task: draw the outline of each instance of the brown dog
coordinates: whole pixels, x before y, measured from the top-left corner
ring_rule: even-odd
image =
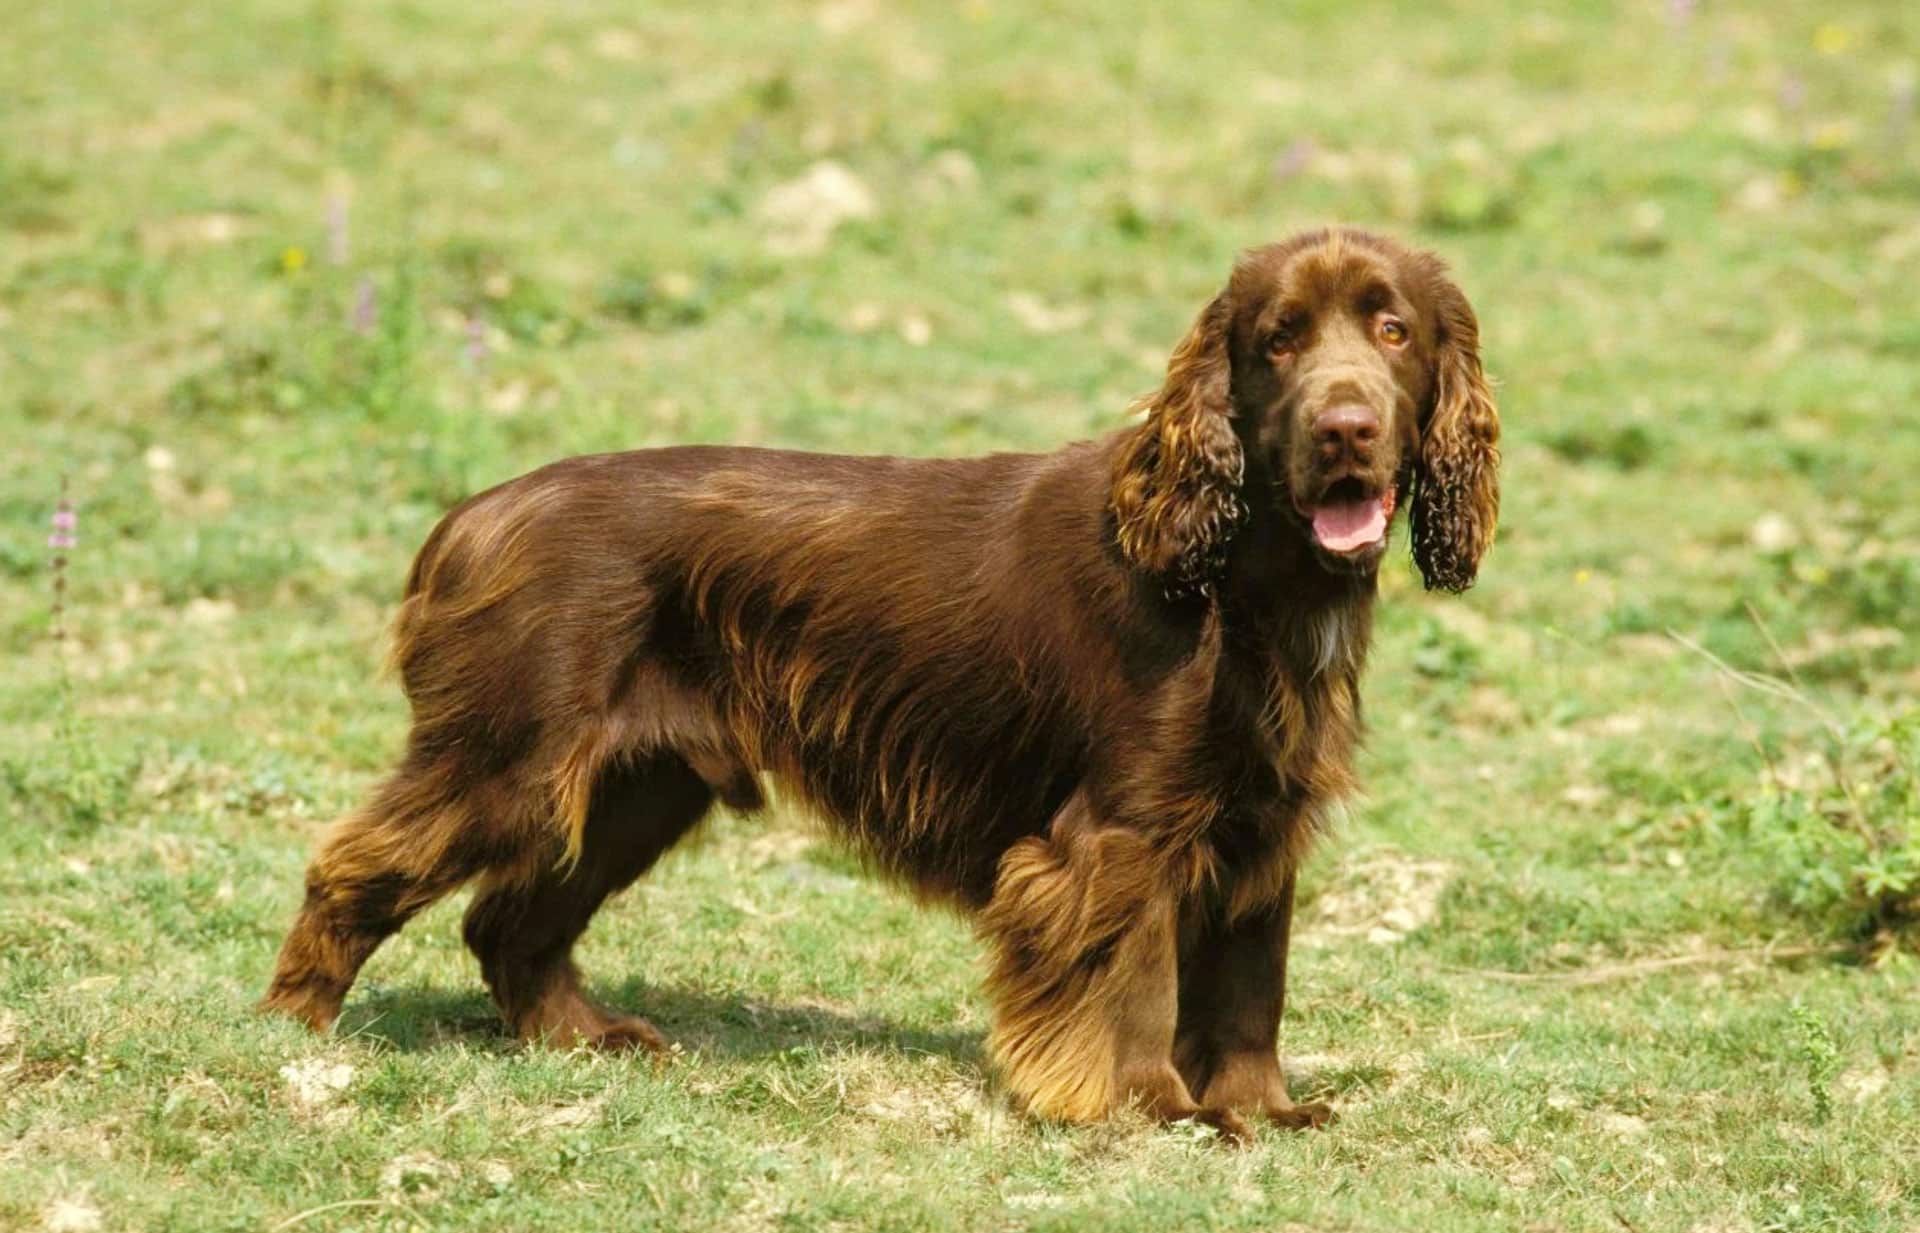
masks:
[[[1395,509],[1410,504],[1413,554],[1430,588],[1465,589],[1495,531],[1498,418],[1478,360],[1476,316],[1437,258],[1359,231],[1322,231],[1247,253],[1174,353],[1142,424],[1047,455],[925,460],[696,447],[574,458],[474,496],[440,522],[413,564],[394,652],[414,719],[400,768],[325,838],[265,1003],[322,1029],[333,1021],[362,962],[412,915],[471,879],[482,881],[464,931],[506,1020],[521,1036],[658,1048],[662,1039],[644,1019],[601,1009],[584,996],[569,952],[601,902],[639,877],[719,801],[751,811],[767,774],[827,817],[875,864],[921,894],[970,911],[992,953],[993,1049],[1013,1094],[1041,1116],[1089,1121],[1134,1102],[1162,1119],[1201,1117],[1237,1138],[1252,1113],[1292,1126],[1324,1122],[1327,1108],[1292,1104],[1276,1055],[1296,869],[1334,802],[1350,792],[1377,572]]]

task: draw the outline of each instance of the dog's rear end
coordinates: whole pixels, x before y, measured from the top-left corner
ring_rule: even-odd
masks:
[[[580,783],[582,765],[568,762],[588,717],[605,709],[604,692],[622,660],[621,633],[643,617],[647,591],[633,566],[604,546],[584,561],[579,545],[605,535],[620,506],[599,499],[601,460],[585,459],[550,467],[475,497],[445,517],[418,553],[396,623],[392,662],[405,685],[414,718],[401,764],[363,806],[333,826],[308,872],[305,902],[285,944],[265,1004],[321,1028],[332,1022],[360,966],[380,943],[416,913],[475,877],[483,879],[464,932],[509,1023],[523,1035],[577,1036],[601,1044],[658,1046],[661,1039],[643,1020],[603,1012],[582,997],[567,952],[600,900],[651,864],[708,809],[714,789],[682,759],[665,750],[616,766],[591,768],[598,782]],[[561,809],[573,811],[579,849],[592,842],[592,859],[564,869],[569,834],[556,820]],[[594,532],[568,536],[569,525]]]

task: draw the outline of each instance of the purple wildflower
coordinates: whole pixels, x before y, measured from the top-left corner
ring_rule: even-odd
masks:
[[[372,279],[363,277],[357,285],[354,303],[349,318],[350,328],[356,333],[364,335],[372,333],[377,322],[377,289]]]
[[[1794,73],[1789,72],[1781,78],[1778,89],[1778,99],[1780,107],[1786,112],[1798,113],[1805,105],[1807,92],[1804,80]]]
[[[1697,8],[1697,0],[1668,0],[1666,11],[1668,22],[1676,28],[1685,27],[1693,16]]]
[[[485,323],[477,314],[469,314],[465,327],[466,341],[464,351],[465,357],[471,366],[477,369],[484,365],[489,355],[489,348]]]
[[[326,206],[326,228],[328,240],[328,259],[331,265],[341,266],[347,263],[349,250],[349,207],[345,193],[335,192],[328,195]]]
[[[54,554],[51,560],[53,597],[52,608],[52,637],[57,641],[65,639],[65,595],[67,587],[66,571],[68,564],[67,552],[77,546],[77,514],[66,494],[67,481],[64,475],[61,480],[61,493],[50,521],[53,529],[47,541]]]
[[[1311,138],[1302,137],[1295,140],[1274,161],[1270,169],[1271,176],[1277,182],[1284,182],[1297,177],[1308,169],[1318,153],[1318,148]]]

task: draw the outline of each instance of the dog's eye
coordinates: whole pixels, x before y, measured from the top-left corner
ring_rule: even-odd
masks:
[[[1387,344],[1396,347],[1404,345],[1409,337],[1409,331],[1405,323],[1394,317],[1384,317],[1377,327],[1380,338]]]
[[[1299,318],[1289,318],[1280,322],[1269,337],[1268,344],[1269,350],[1276,353],[1290,350],[1297,344],[1303,324]]]

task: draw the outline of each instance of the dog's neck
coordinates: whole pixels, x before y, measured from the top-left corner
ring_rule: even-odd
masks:
[[[1228,550],[1217,592],[1227,638],[1245,651],[1277,662],[1294,680],[1304,683],[1338,671],[1358,673],[1370,639],[1378,577],[1376,570],[1352,573],[1331,569],[1307,538],[1306,529],[1287,512],[1284,494],[1253,489],[1248,492],[1248,514]]]

